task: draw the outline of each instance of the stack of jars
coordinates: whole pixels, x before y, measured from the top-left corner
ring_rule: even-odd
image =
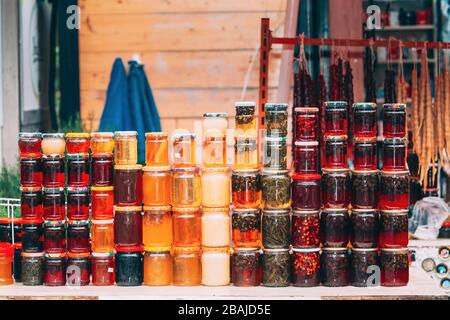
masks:
[[[138,149],[137,132],[133,131],[122,131],[114,133],[114,160],[115,164],[114,169],[114,239],[116,254],[115,259],[116,271],[116,284],[119,286],[142,286],[143,278],[142,213],[143,192],[142,187],[142,165],[138,165]]]

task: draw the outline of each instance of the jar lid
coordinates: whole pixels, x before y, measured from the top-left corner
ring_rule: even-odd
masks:
[[[423,260],[421,264],[423,270],[427,272],[431,272],[431,271],[435,270],[436,264],[433,258],[427,258]]]
[[[400,210],[382,210],[381,212],[382,214],[391,215],[408,215],[409,211],[408,209],[404,209]]]
[[[142,252],[143,250],[143,246],[116,246],[115,248],[116,252],[126,253],[127,252]]]
[[[304,215],[316,215],[320,213],[320,211],[318,210],[294,210],[293,213],[293,215],[297,216]]]
[[[101,225],[113,224],[114,222],[114,220],[112,219],[108,220],[91,220],[92,224]]]
[[[14,249],[21,250],[22,250],[22,244],[21,242],[17,242],[13,244]]]
[[[257,142],[257,137],[255,136],[235,136],[235,141],[239,141],[241,142],[243,141],[249,143],[256,144]]]
[[[112,132],[92,132],[91,134],[91,138],[112,138],[114,137],[114,133]]]
[[[386,138],[383,140],[385,144],[406,144],[408,140],[407,140],[406,136],[405,138]]]
[[[372,209],[368,208],[369,209],[351,209],[352,213],[376,213],[377,211],[376,209]]]
[[[285,143],[287,142],[287,137],[285,136],[265,136],[264,139],[265,142],[268,143],[278,142]]]
[[[90,134],[88,133],[67,133],[66,136],[66,138],[83,138],[88,139],[90,138]]]
[[[450,259],[450,247],[440,247],[438,251],[439,258],[443,260],[444,261],[446,261]]]
[[[319,142],[317,141],[304,141],[306,142],[300,141],[295,141],[295,146],[318,146],[319,144]]]
[[[409,177],[410,173],[408,170],[407,170],[402,170],[398,171],[381,171],[382,175],[408,175]]]
[[[232,249],[234,252],[243,253],[247,253],[245,252],[252,253],[260,253],[261,251],[261,249],[259,248],[251,248],[243,247],[241,248],[234,248]]]
[[[167,134],[169,133],[163,132],[148,132],[150,133],[145,133],[145,137],[148,138],[158,138],[167,139],[169,135]]]
[[[44,221],[42,218],[37,218],[39,219],[22,219],[22,225],[42,225]]]
[[[142,165],[136,164],[134,165],[115,165],[114,168],[116,170],[136,170],[141,171],[143,167]]]
[[[384,103],[383,108],[391,109],[394,109],[402,111],[402,110],[406,110],[406,104],[398,103],[391,103],[389,104],[385,104]]]
[[[44,193],[48,193],[53,194],[64,192],[64,188],[63,187],[59,187],[49,188],[44,187],[42,190]]]
[[[173,168],[172,171],[175,172],[197,172],[200,170],[196,167],[183,167],[181,168]]]
[[[19,135],[20,138],[42,138],[42,133],[38,132],[20,132]]]
[[[113,191],[114,189],[114,187],[112,186],[92,186],[91,189],[91,191]]]
[[[144,251],[146,252],[159,253],[163,253],[170,252],[171,250],[171,246],[162,246],[160,247],[144,247]]]
[[[326,208],[321,211],[325,213],[330,213],[334,212],[341,213],[349,212],[349,209],[347,208]]]
[[[134,137],[138,136],[138,132],[134,131],[116,131],[115,133],[114,131],[114,136],[117,137]]]
[[[170,206],[144,206],[143,209],[145,211],[171,211],[172,209],[173,208],[169,205]]]
[[[343,101],[328,101],[324,103],[324,106],[327,108],[334,108],[343,107],[347,107],[347,102]]]
[[[383,252],[388,253],[394,253],[401,254],[405,254],[409,252],[409,248],[382,248],[381,250],[382,254]]]
[[[20,218],[4,216],[5,217],[0,217],[0,223],[6,224],[4,223],[10,224],[14,223],[15,224],[20,224],[22,223],[22,219]]]
[[[42,191],[42,187],[20,187],[21,192],[25,193],[32,192],[38,192]]]
[[[334,173],[349,173],[350,171],[350,169],[346,168],[322,168],[322,172],[325,173],[333,174]]]
[[[87,153],[80,153],[78,154],[67,154],[67,159],[70,160],[84,160],[88,158],[89,158],[89,154]]]
[[[224,247],[207,247],[203,246],[202,248],[202,252],[205,253],[223,253],[230,254],[231,252],[230,248],[228,246]]]
[[[377,248],[352,248],[351,251],[354,252],[377,252],[380,250]]]
[[[166,172],[171,170],[171,166],[145,166],[144,168],[143,166],[143,171],[146,172]]]
[[[196,138],[196,134],[192,133],[177,133],[178,134],[174,134],[172,137],[173,140],[188,139],[194,139]]]
[[[202,207],[202,209],[201,209],[203,213],[229,213],[230,209],[229,207],[219,207],[215,208],[209,207]]]
[[[45,258],[48,259],[57,259],[66,258],[67,256],[67,254],[65,253],[45,253]]]
[[[222,112],[224,113],[206,113],[202,116],[205,118],[228,118],[228,113]]]
[[[322,251],[332,251],[341,252],[345,252],[349,250],[347,247],[343,248],[334,248],[328,247],[324,247],[323,246]]]
[[[65,135],[64,133],[44,133],[43,135],[42,133],[42,138],[51,138],[64,139]]]
[[[103,253],[98,253],[92,252],[92,257],[97,258],[107,258],[115,256],[113,252]]]
[[[216,172],[227,173],[229,172],[229,168],[227,167],[203,167],[202,169],[201,167],[201,171],[207,173]]]
[[[292,251],[295,252],[301,253],[305,253],[320,252],[321,249],[319,248],[292,248]]]
[[[52,154],[50,155],[44,155],[42,158],[43,161],[60,161],[64,159],[65,158],[64,155],[58,154]]]
[[[23,257],[44,257],[45,253],[46,252],[30,253],[26,252],[22,252],[21,255]]]
[[[289,215],[291,211],[290,209],[284,209],[286,210],[280,209],[262,209],[263,215]]]
[[[91,257],[90,256],[90,252],[78,253],[69,252],[68,254],[68,258],[76,259],[79,258],[83,259]]]
[[[269,253],[283,253],[288,252],[291,250],[289,249],[263,249],[263,252],[266,253],[266,252]]]
[[[14,253],[14,246],[12,244],[8,243],[0,243],[0,256],[12,256]]]
[[[244,213],[260,213],[260,209],[258,208],[250,208],[242,209],[234,208],[232,209],[233,213],[239,213],[237,214]]]
[[[232,173],[235,174],[239,174],[254,173],[258,174],[259,173],[259,169],[233,169]]]
[[[375,103],[365,102],[361,102],[359,103],[355,103],[353,104],[353,108],[370,109],[375,109],[377,108],[377,104]]]
[[[66,220],[62,220],[52,221],[46,220],[48,221],[44,221],[44,225],[47,226],[65,226]]]
[[[174,213],[177,212],[183,213],[190,212],[196,212],[200,210],[200,208],[198,207],[186,207],[188,208],[180,207],[173,207],[173,211]]]
[[[219,140],[226,140],[226,134],[220,133],[206,133],[204,136],[204,141],[210,140],[212,141]]]
[[[356,143],[376,143],[377,141],[377,137],[359,137],[357,136],[353,138],[353,141]]]
[[[272,175],[287,174],[291,171],[287,170],[283,170],[269,169],[263,169],[262,171],[261,169],[261,174],[264,175]]]
[[[113,153],[111,152],[101,152],[99,153],[91,154],[92,159],[98,161],[109,161],[109,162],[113,161]]]
[[[118,206],[114,206],[114,211],[117,212],[129,212],[142,211],[142,206],[124,206],[126,207]]]
[[[285,103],[267,103],[266,102],[265,107],[266,112],[269,111],[287,111],[289,105]]]
[[[200,247],[173,247],[173,250],[175,253],[180,252],[196,252],[200,251]]]
[[[298,112],[298,113],[302,112],[307,113],[317,113],[319,112],[319,108],[315,107],[298,107],[294,109],[294,112]]]
[[[38,162],[42,160],[42,157],[25,157],[27,158],[21,157],[20,160],[21,163],[26,163],[30,162],[31,163]]]
[[[325,141],[346,141],[348,140],[348,136],[346,135],[336,135],[330,136],[332,135],[327,135],[324,137]]]
[[[319,174],[294,174],[292,177],[293,180],[296,181],[314,181],[321,180],[321,175]]]
[[[442,280],[440,284],[440,287],[444,289],[449,289],[450,287],[450,280],[449,278],[446,278],[442,279]]]
[[[68,193],[88,193],[89,191],[89,187],[68,187],[67,189]]]
[[[255,102],[247,101],[243,101],[241,102],[236,102],[235,105],[236,108],[243,107],[256,107],[256,103]]]
[[[356,175],[371,175],[378,174],[379,172],[379,170],[352,170],[352,173]]]
[[[68,220],[68,225],[81,226],[89,225],[89,220]]]

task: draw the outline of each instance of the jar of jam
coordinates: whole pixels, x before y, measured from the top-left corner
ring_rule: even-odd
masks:
[[[173,135],[173,159],[172,163],[175,168],[186,168],[192,167],[196,165],[196,135],[191,133],[185,134],[179,134]]]
[[[201,179],[198,172],[198,168],[179,168],[173,170],[172,185],[172,206],[177,207],[197,207],[201,205]]]
[[[409,253],[408,248],[400,248],[396,249],[381,249],[381,285],[387,287],[406,286],[409,281]]]
[[[350,267],[348,249],[346,248],[322,248],[321,263],[322,284],[327,287],[339,287],[348,286],[350,279]]]
[[[205,113],[203,116],[203,135],[205,136],[214,135],[218,134],[225,135],[228,127],[228,114],[226,113]]]
[[[23,221],[22,230],[22,251],[24,252],[31,253],[42,252],[44,248],[43,241],[43,222],[40,218],[35,220],[31,220]]]
[[[218,134],[214,135],[209,133],[208,135],[204,136],[203,147],[203,163],[205,167],[225,167],[227,164],[227,149],[226,134]]]
[[[88,133],[67,133],[66,136],[66,145],[67,153],[70,154],[85,154],[89,153],[90,145],[90,134]]]
[[[106,155],[111,156],[113,155],[114,145],[114,134],[111,132],[93,132],[95,133],[91,133],[91,146],[92,156],[94,157],[100,155]]]
[[[324,107],[325,105],[325,135],[330,135],[334,136],[345,135],[347,134],[348,122],[348,115],[347,106],[348,108],[347,102],[341,101],[335,101],[333,102],[325,102]]]
[[[262,262],[262,282],[263,286],[268,287],[286,287],[290,285],[291,273],[291,259],[289,249],[264,249],[264,252]]]
[[[232,176],[231,180],[232,196],[232,203],[235,208],[239,209],[243,209],[259,207],[261,200],[261,190],[260,181],[259,170],[255,169],[251,169],[249,170],[234,170]]]
[[[115,168],[114,191],[114,197],[115,205],[120,206],[141,206],[143,200],[142,169],[142,165],[116,165]]]
[[[292,256],[293,266],[293,283],[295,287],[314,287],[319,286],[321,282],[320,271],[320,248],[316,248],[304,249],[294,248]]]
[[[380,204],[381,210],[385,210],[406,209],[409,207],[410,181],[409,171],[383,171],[381,177]]]
[[[378,246],[379,217],[378,212],[374,209],[353,209],[351,216],[351,229],[350,240],[353,248],[377,248]]]
[[[23,221],[28,221],[23,219],[4,216],[6,217],[0,217],[0,243],[14,243],[21,242],[22,224]]]
[[[12,246],[14,246],[13,265],[13,278],[14,276],[15,283],[19,283],[23,280],[21,280],[22,276],[21,271],[21,266],[22,256],[21,258],[22,250],[22,244],[21,242],[17,243],[17,242]]]
[[[235,105],[235,128],[237,136],[242,136],[253,137],[257,136],[257,123],[255,115],[256,113],[256,103],[252,102],[237,102]]]
[[[138,134],[136,131],[120,131],[114,133],[114,138],[115,144],[114,155],[115,165],[136,165],[138,161],[138,142],[137,138]]]
[[[146,140],[146,165],[151,167],[152,166],[169,166],[169,156],[168,145],[169,147],[168,138],[168,134],[163,132],[154,132],[145,134]]]
[[[234,153],[235,153],[234,167],[236,170],[251,169],[258,169],[258,145],[256,136],[235,136],[235,149]]]
[[[69,187],[67,190],[67,211],[68,219],[73,220],[89,220],[89,208],[90,200],[89,191],[89,187]]]
[[[287,136],[288,126],[288,104],[265,103],[265,123],[266,127],[267,135],[273,137],[283,137]]]
[[[144,276],[143,274],[144,285],[149,286],[168,286],[172,284],[173,280],[173,259],[170,251],[172,247],[152,247],[150,248],[145,248],[144,261],[143,260],[144,268]]]
[[[353,147],[354,159],[353,164],[354,162],[354,170],[376,170],[378,166],[377,161],[377,140],[376,136],[371,138],[367,137],[359,138],[361,137],[355,137]]]
[[[92,218],[96,220],[111,219],[114,217],[114,187],[99,187],[91,186],[91,198],[92,214]]]
[[[88,187],[90,184],[89,158],[89,154],[67,154],[67,183],[69,187]]]
[[[282,137],[264,137],[264,157],[263,162],[264,168],[268,169],[279,170],[287,170],[287,140],[286,135]]]
[[[377,137],[377,105],[374,103],[355,103],[353,106],[353,133],[354,137]]]
[[[44,285],[52,287],[59,286],[65,286],[66,282],[66,252],[62,253],[52,254],[49,253],[45,254],[44,267]]]
[[[185,208],[173,207],[173,245],[177,247],[197,247],[201,245],[201,236],[202,232],[201,227],[201,216],[198,207]]]
[[[114,253],[97,253],[93,252],[91,259],[92,284],[95,286],[110,286],[114,285],[115,281],[115,260]]]
[[[61,221],[45,221],[44,226],[44,249],[46,253],[55,254],[60,254],[66,252],[66,231],[65,220]]]
[[[12,244],[8,243],[1,242],[0,245],[0,286],[5,286],[14,284],[12,269],[13,271],[13,262],[14,248]]]
[[[311,141],[303,142],[295,141],[294,158],[294,168],[296,174],[318,174],[318,161],[319,157],[318,146],[318,141]]]
[[[117,251],[115,260],[116,262],[116,286],[141,286],[143,281],[143,248],[139,246],[122,246],[116,247],[116,251]]]
[[[44,252],[38,252],[34,253],[22,252],[22,284],[25,286],[40,286],[44,284]]]
[[[316,248],[320,246],[319,230],[320,224],[320,211],[294,211],[292,218],[291,236],[292,242],[292,246],[295,248]]]
[[[65,135],[62,133],[47,133],[42,135],[42,140],[41,145],[42,151],[45,156],[51,157],[60,156],[60,157],[64,156],[66,145],[65,139]]]
[[[173,241],[172,220],[172,211],[170,206],[162,206],[158,207],[144,207],[143,224],[143,241],[144,247],[152,248],[155,247],[170,247]]]
[[[383,109],[383,134],[384,138],[405,138],[406,134],[406,104],[384,104]]]
[[[160,166],[156,167],[143,167],[143,201],[145,206],[165,206],[170,205],[171,201],[171,179],[172,181],[171,166]]]
[[[323,246],[336,248],[347,247],[349,242],[350,226],[350,220],[348,212],[348,209],[326,209],[321,212],[320,229],[320,236]]]
[[[90,252],[80,253],[74,253],[69,252],[68,256],[67,265],[67,276],[66,281],[68,286],[88,286],[90,283]]]
[[[285,170],[280,171],[264,170],[261,173],[262,204],[263,208],[268,209],[286,209],[291,207],[291,179],[289,175],[289,171]]]
[[[289,248],[290,244],[290,232],[291,228],[290,209],[285,210],[263,210],[262,217],[262,244],[265,249],[282,249]]]
[[[350,205],[351,189],[351,175],[349,169],[341,169],[337,170],[323,169],[322,182],[322,203],[325,208],[346,208]]]
[[[115,207],[114,226],[114,240],[116,245],[121,246],[142,246],[142,207],[138,206],[133,207]]]
[[[408,245],[409,234],[408,231],[408,210],[394,210],[392,211],[382,211],[380,219],[379,244],[380,248],[392,248],[407,247]]]
[[[205,286],[228,286],[230,283],[230,256],[228,247],[218,248],[211,248],[203,247],[201,260],[202,266],[202,279],[201,283]]]
[[[61,187],[61,188],[65,186],[65,165],[63,156],[57,156],[53,157],[45,157],[42,159],[43,177],[43,186],[49,188],[57,188]]]
[[[239,287],[248,287],[259,286],[261,283],[262,274],[260,251],[258,248],[236,248],[233,253],[231,257],[231,262],[232,282],[234,286]]]
[[[110,253],[114,251],[114,220],[92,220],[92,237],[91,241],[92,251],[98,253]]]
[[[406,163],[406,139],[393,138],[391,139],[384,139],[383,152],[383,170],[388,171],[403,171],[407,170]]]
[[[202,232],[202,246],[209,247],[229,247],[230,243],[230,224],[229,207],[222,208],[202,208],[202,224],[201,228]]]
[[[379,182],[378,170],[364,171],[360,171],[354,170],[352,173],[352,207],[358,209],[378,209]]]
[[[318,141],[319,139],[318,133],[319,123],[319,108],[295,108],[294,112],[295,130],[295,137],[296,141]]]
[[[373,275],[378,272],[380,265],[378,253],[378,248],[365,249],[361,249],[353,248],[351,252],[350,261],[350,281],[352,286],[359,287],[370,287],[379,286],[379,279]]]
[[[24,219],[42,219],[43,215],[43,208],[42,187],[21,187],[21,204],[20,208],[21,212],[21,217]]]
[[[42,158],[20,158],[20,165],[21,187],[41,187],[43,183]]]
[[[19,135],[19,149],[21,158],[41,158],[41,151],[42,133],[30,133],[20,132]]]
[[[235,247],[238,248],[242,247],[251,248],[259,247],[261,244],[261,213],[259,209],[234,209],[232,215],[232,239]]]
[[[295,174],[292,178],[292,207],[296,210],[319,210],[322,204],[321,191],[321,176],[318,174],[306,174],[308,175]]]
[[[58,221],[66,220],[65,199],[64,188],[43,188],[43,216],[45,220]]]
[[[202,270],[200,252],[200,247],[173,247],[173,285],[178,286],[198,286],[201,284],[202,274]]]
[[[69,221],[68,224],[67,235],[68,251],[71,253],[83,253],[90,252],[90,234],[89,221]]]
[[[325,151],[324,149],[325,157],[325,168],[332,169],[343,169],[348,167],[347,148],[347,135],[342,135],[340,136],[325,136]]]
[[[113,157],[112,155],[93,155],[92,158],[91,169],[92,167],[91,178],[91,182],[93,186],[100,186],[98,187],[107,186],[112,186],[114,182],[113,177],[114,168]]]
[[[201,181],[202,197],[202,207],[211,207],[215,208],[222,207],[229,207],[230,203],[230,182],[229,169],[226,167],[218,167],[214,168],[203,168],[202,171]]]

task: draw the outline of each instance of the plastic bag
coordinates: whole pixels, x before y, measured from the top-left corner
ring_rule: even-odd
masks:
[[[416,203],[413,209],[413,213],[409,221],[409,230],[416,238],[425,240],[426,239],[438,239],[439,231],[443,224],[449,216],[449,207],[444,200],[438,197],[426,197]]]

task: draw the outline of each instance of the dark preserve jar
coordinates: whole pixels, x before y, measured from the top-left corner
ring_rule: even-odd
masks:
[[[377,136],[377,105],[374,103],[355,103],[353,106],[353,135],[356,137],[370,137]]]
[[[376,170],[378,166],[377,159],[377,140],[376,136],[371,138],[362,138],[354,137],[354,145],[353,149],[354,157],[354,162],[353,160],[355,170]]]
[[[21,158],[20,163],[21,187],[42,187],[43,182],[42,159],[40,158]]]
[[[350,240],[353,248],[376,248],[378,245],[379,219],[379,215],[377,211],[373,209],[353,209],[351,216],[351,231]]]
[[[378,248],[366,249],[358,249],[354,248],[351,253],[350,262],[350,280],[352,286],[361,287],[369,287],[378,286],[380,281],[377,277],[380,264],[379,259],[378,252]]]
[[[116,247],[116,281],[117,286],[141,286],[143,281],[143,260],[142,247],[136,246],[134,247]]]
[[[110,286],[114,285],[115,281],[115,260],[114,253],[92,253],[92,264],[91,262],[92,268],[92,284],[95,286]]]
[[[263,247],[267,249],[274,249],[289,248],[290,244],[290,226],[291,222],[290,217],[290,209],[286,210],[263,210],[262,219],[262,239]]]
[[[341,101],[334,101],[332,102],[325,102],[325,135],[346,135],[348,129],[347,102]]]
[[[67,183],[69,187],[85,187],[89,186],[90,182],[89,165],[89,154],[68,154],[67,157]]]
[[[295,141],[294,158],[294,165],[295,173],[300,174],[318,174],[318,161],[319,157],[318,146],[319,145],[318,141],[311,141],[303,142]]]
[[[386,138],[404,138],[406,135],[406,104],[385,104],[383,107],[383,136]]]
[[[338,287],[347,286],[350,280],[349,263],[349,257],[347,248],[322,248],[321,263],[322,285],[329,287]]]
[[[348,209],[326,209],[321,212],[320,231],[320,235],[323,246],[328,247],[340,248],[341,247],[347,247],[349,241],[350,221]]]
[[[66,278],[68,286],[88,286],[90,283],[90,255],[89,251],[84,253],[69,253],[67,263],[67,278]]]
[[[13,270],[13,276],[16,284],[22,282],[22,266],[21,268],[22,260],[22,243],[16,243],[18,242],[14,243],[14,251]]]
[[[54,254],[48,254],[48,252],[45,256],[44,271],[44,286],[64,286],[66,283],[66,253]]]
[[[261,188],[260,181],[259,170],[255,169],[250,169],[248,170],[237,170],[233,171],[231,180],[232,194],[232,202],[234,207],[240,209],[254,208],[259,206],[261,201]]]
[[[22,219],[18,218],[8,217],[0,217],[0,243],[14,243],[21,242],[22,234]]]
[[[135,207],[115,207],[114,228],[114,240],[116,245],[125,246],[142,246],[142,207],[137,206]]]
[[[351,177],[350,170],[346,169],[335,170],[327,169],[323,169],[322,182],[322,204],[324,208],[346,208],[350,205],[351,189]]]
[[[392,211],[382,211],[380,219],[381,223],[380,222],[379,242],[380,248],[400,248],[408,246],[408,210],[396,210]]]
[[[291,279],[291,259],[289,249],[265,249],[264,251],[262,263],[262,282],[263,286],[270,287],[285,287],[289,286]]]
[[[407,170],[406,165],[406,139],[393,138],[391,139],[384,139],[383,150],[383,170],[388,171],[403,171]]]
[[[65,186],[65,169],[64,156],[50,156],[42,158],[43,178],[43,186],[47,188],[57,188]]]
[[[352,207],[358,209],[378,209],[379,182],[379,175],[378,170],[364,171],[356,171],[356,170],[352,172]]]
[[[73,220],[89,220],[89,202],[90,204],[89,187],[69,187],[67,197],[67,211],[68,219]]]
[[[66,219],[65,204],[65,199],[64,188],[43,188],[43,216],[45,220],[60,221]]]
[[[68,251],[75,254],[80,253],[85,253],[90,251],[90,238],[89,225],[89,221],[69,221],[68,224],[67,235]]]
[[[234,209],[232,215],[232,239],[234,244],[236,248],[243,247],[252,248],[259,247],[261,243],[260,239],[261,237],[261,213],[259,209]]]
[[[409,281],[409,255],[408,248],[401,248],[397,249],[381,249],[381,285],[390,287],[401,286],[406,286]]]
[[[294,112],[295,130],[295,137],[296,141],[318,141],[319,116],[319,108],[309,107],[307,108],[295,108]]]
[[[43,215],[43,209],[42,188],[40,187],[21,187],[21,217],[24,219],[42,219]]]
[[[320,210],[322,202],[321,183],[321,177],[319,174],[305,175],[301,175],[295,174],[292,178],[292,207],[296,210]]]
[[[92,185],[97,186],[112,186],[114,182],[113,177],[114,168],[113,157],[112,155],[105,155],[99,154],[101,155],[92,155],[92,162],[91,166],[92,170],[91,175],[91,181]]]
[[[292,239],[292,244],[294,248],[315,248],[320,246],[319,230],[320,224],[319,211],[294,211],[292,218],[292,225],[291,229]]]
[[[44,277],[44,252],[40,252],[32,253],[22,252],[22,282],[24,286],[38,286],[43,285]]]
[[[137,206],[142,205],[143,194],[142,187],[142,165],[115,165],[114,192],[114,196],[115,204],[119,206]]]
[[[293,282],[294,286],[299,287],[312,287],[319,286],[321,282],[320,271],[320,248],[303,249],[295,248],[294,247],[292,256],[293,266]]]
[[[341,135],[339,136],[325,136],[325,145],[324,149],[325,157],[325,162],[324,167],[330,169],[343,169],[348,167],[347,149],[348,147],[347,139],[348,139],[347,135]]]
[[[22,248],[23,252],[28,253],[33,253],[42,252],[44,248],[43,243],[43,224],[41,219],[37,219],[35,220],[28,220],[23,222],[22,229]]]
[[[381,210],[408,209],[410,203],[409,199],[410,191],[410,182],[409,171],[401,171],[397,172],[393,171],[383,171],[381,177],[380,206]]]
[[[44,224],[44,249],[46,253],[55,254],[66,253],[66,235],[65,220],[61,221],[46,221]]]
[[[20,157],[27,158],[36,157],[40,157],[41,155],[41,150],[42,134],[37,132],[35,133],[28,133],[22,132],[20,133],[19,134],[19,143]]]
[[[262,276],[261,272],[260,257],[260,250],[256,248],[236,248],[231,258],[232,278],[232,282],[234,286],[241,287],[246,287],[259,286],[261,282],[261,278]]]

